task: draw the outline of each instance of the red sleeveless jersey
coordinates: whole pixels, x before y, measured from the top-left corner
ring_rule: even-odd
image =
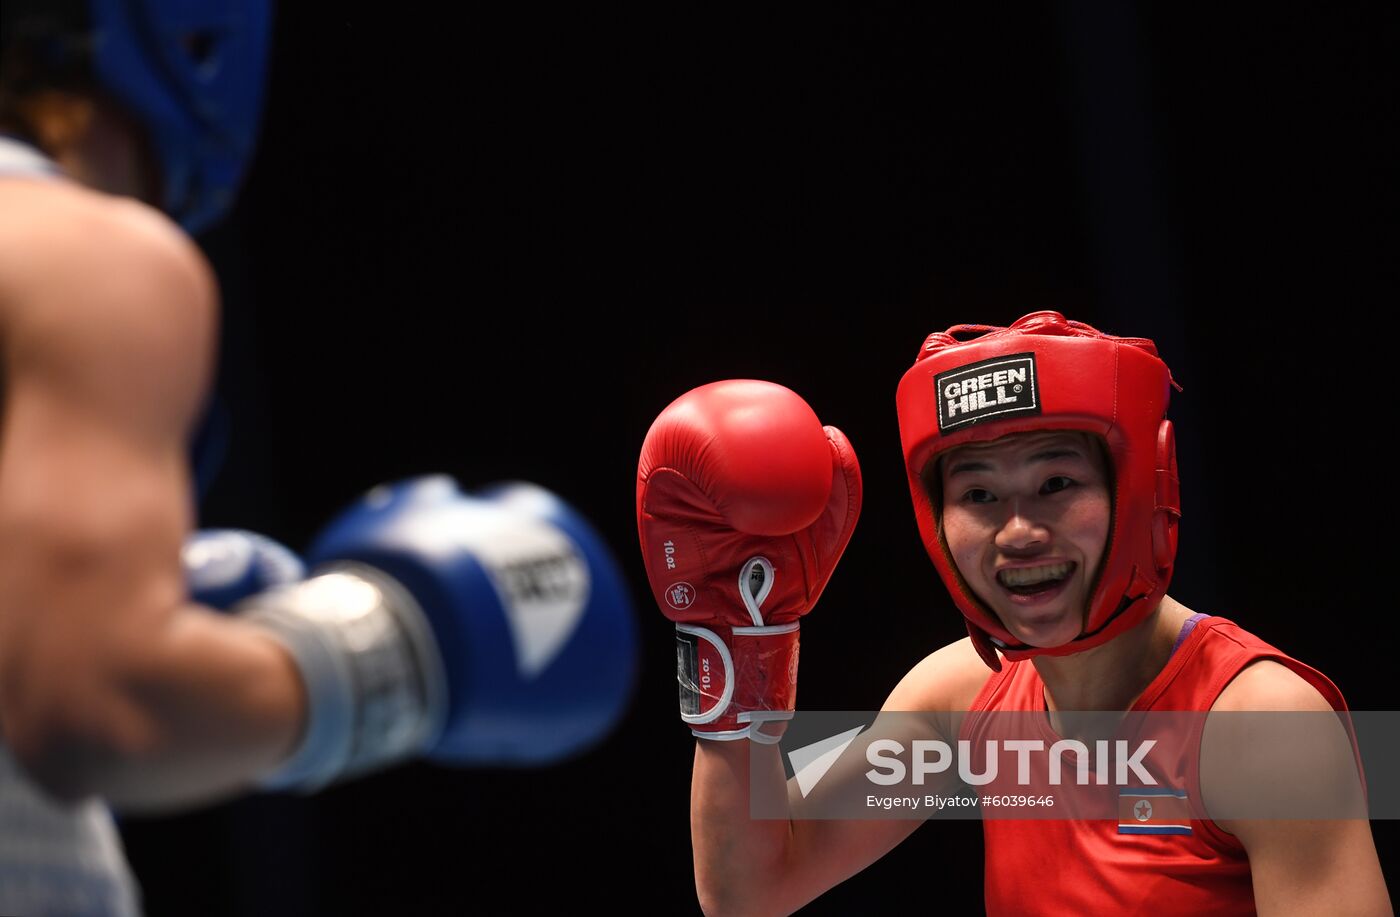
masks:
[[[1191,818],[1163,833],[1131,833],[1133,828],[1111,820],[1085,821],[993,818],[984,820],[986,909],[989,915],[1078,915],[1086,913],[1224,915],[1255,914],[1249,863],[1241,843],[1210,821]],[[1163,668],[1129,711],[1209,711],[1223,689],[1248,663],[1268,659],[1287,666],[1319,691],[1337,711],[1347,710],[1342,694],[1328,678],[1222,617],[1200,616]],[[972,711],[1046,711],[1042,682],[1031,661],[1004,662],[1002,671],[991,676],[975,699]],[[1199,776],[1184,750],[1176,770],[1182,791],[1200,799]],[[960,738],[971,737],[966,726]]]

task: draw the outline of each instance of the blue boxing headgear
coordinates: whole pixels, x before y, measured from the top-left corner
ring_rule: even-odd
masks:
[[[253,153],[258,132],[270,38],[273,0],[4,0],[5,39],[26,42],[37,51],[42,70],[64,75],[69,85],[74,71],[87,72],[97,88],[119,103],[144,127],[161,173],[161,207],[193,234],[213,224],[230,209]]]
[[[98,82],[145,124],[162,171],[163,208],[192,234],[212,224],[230,209],[254,150],[261,111],[272,11],[269,0],[92,0],[93,70]]]

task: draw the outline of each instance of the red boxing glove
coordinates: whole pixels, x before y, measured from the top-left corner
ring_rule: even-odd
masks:
[[[793,391],[769,382],[730,379],[695,388],[669,405],[652,425],[642,449],[636,488],[639,534],[649,581],[661,610],[677,625],[677,648],[682,718],[700,738],[778,740],[753,728],[764,721],[790,719],[795,708],[799,618],[813,607],[851,536],[859,514],[862,490],[858,463],[851,445],[837,428],[822,425],[810,407]]]

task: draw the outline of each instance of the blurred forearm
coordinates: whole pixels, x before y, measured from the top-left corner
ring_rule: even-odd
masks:
[[[289,655],[274,640],[247,623],[187,605],[150,627],[125,634],[120,647],[106,646],[99,665],[94,658],[67,660],[73,676],[45,702],[6,717],[6,726],[16,752],[32,776],[50,793],[67,799],[99,794],[121,809],[158,810],[214,800],[239,792],[290,754],[303,726],[305,701],[301,682]]]

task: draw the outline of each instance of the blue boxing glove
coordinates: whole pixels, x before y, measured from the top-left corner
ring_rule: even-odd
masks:
[[[243,606],[245,613],[280,637],[296,659],[308,692],[308,725],[299,749],[263,785],[306,790],[419,755],[447,764],[548,765],[599,741],[620,717],[630,696],[636,668],[635,623],[623,576],[604,543],[582,518],[550,491],[525,483],[503,485],[476,495],[465,494],[447,476],[432,476],[376,488],[328,526],[307,553],[313,576],[303,582],[256,596]]]
[[[289,548],[263,535],[240,529],[197,530],[187,538],[182,548],[181,557],[190,597],[194,602],[225,612],[244,599],[273,587],[299,581],[305,577],[305,565]]]

